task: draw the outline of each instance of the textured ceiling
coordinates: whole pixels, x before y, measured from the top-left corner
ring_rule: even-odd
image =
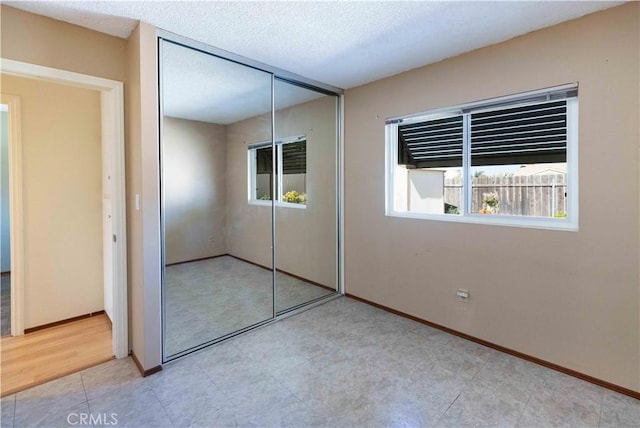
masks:
[[[622,3],[597,1],[581,2],[546,1],[470,2],[385,1],[381,2],[357,1],[320,1],[314,2],[272,1],[196,2],[62,1],[30,2],[3,1],[8,5],[127,39],[139,19],[158,27],[315,80],[344,88],[350,88],[468,51],[512,38],[519,35]]]
[[[248,118],[271,112],[271,75],[267,73],[171,43],[166,41],[162,46],[162,88],[163,112],[167,116],[226,125]],[[276,110],[306,102],[323,96],[323,94],[277,80],[274,89],[274,100]]]

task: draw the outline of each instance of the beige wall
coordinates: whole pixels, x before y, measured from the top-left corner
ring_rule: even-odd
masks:
[[[325,96],[320,99],[277,111],[275,115],[276,140],[297,135],[307,135],[307,173],[306,182],[307,202],[305,210],[281,207],[276,207],[276,268],[288,272],[332,288],[337,286],[336,265],[337,232],[336,227],[336,189],[337,153],[336,134],[337,130],[336,115],[337,97]]]
[[[272,266],[271,245],[272,240],[271,231],[271,213],[269,207],[247,204],[248,175],[247,166],[247,146],[252,143],[271,140],[271,115],[264,115],[232,124],[227,126],[226,141],[227,145],[227,252],[231,255],[245,259],[264,266]]]
[[[276,222],[277,268],[330,287],[336,287],[336,199],[335,195],[336,147],[336,99],[328,96],[307,103],[281,110],[276,112],[276,139],[306,134],[307,140],[307,194],[308,200],[306,209],[276,207]],[[227,237],[228,253],[265,266],[271,266],[271,207],[247,204],[248,173],[247,156],[247,145],[271,139],[270,115],[247,120],[227,126],[227,143],[228,175],[227,182],[228,208]]]
[[[127,272],[129,324],[129,347],[139,353],[144,353],[144,331],[143,310],[137,310],[144,300],[142,265],[142,218],[136,203],[136,196],[141,194],[141,132],[140,41],[140,30],[138,26],[127,41],[127,85],[125,85],[125,127],[126,147],[125,160],[127,215],[127,256],[128,267]],[[143,358],[142,354],[137,358]]]
[[[158,113],[156,32],[154,27],[140,22],[127,42],[127,83],[125,87],[126,131],[127,146],[126,153],[127,196],[128,274],[130,321],[130,343],[132,350],[145,371],[161,365],[162,356],[161,345],[160,251],[159,184],[159,166]],[[139,206],[136,206],[136,195],[139,195]]]
[[[76,72],[125,82],[126,72],[126,40],[111,36],[74,25],[26,12],[3,5],[0,7],[1,33],[1,49],[0,54],[4,58]]]
[[[99,92],[35,80],[3,75],[1,81],[3,93],[21,96],[21,119],[23,154],[24,229],[25,269],[24,283],[25,303],[25,329],[97,311],[103,309],[102,246],[101,117]]]
[[[163,184],[165,216],[165,263],[170,264],[225,254],[227,253],[225,233],[226,221],[226,126],[169,117],[163,119]]]
[[[346,91],[345,98],[345,176],[346,292],[636,391],[640,391],[639,224],[639,38],[639,3],[632,3],[581,18],[412,71]],[[577,233],[384,217],[384,122],[385,118],[571,82],[579,82],[580,229]],[[467,304],[456,301],[457,288],[469,288],[472,297]]]

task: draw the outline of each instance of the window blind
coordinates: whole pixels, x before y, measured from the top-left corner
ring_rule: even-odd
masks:
[[[545,163],[566,162],[567,126],[567,111],[566,100],[552,102],[540,103],[516,107],[471,113],[470,120],[470,150],[472,166],[493,165],[502,165],[522,163]]]
[[[300,141],[293,143],[283,144],[280,146],[282,151],[283,174],[301,174],[306,173],[306,141]]]
[[[282,174],[301,174],[306,173],[306,142],[305,140],[292,143],[280,144],[276,146],[278,150],[282,150]],[[273,150],[271,146],[256,148],[256,174],[272,174],[272,162]]]
[[[469,147],[471,158],[471,166],[519,164],[517,163],[551,163],[566,162],[567,130],[567,100],[540,102],[523,105],[517,105],[467,113],[469,120]],[[464,119],[463,115],[398,125],[398,164],[419,168],[436,168],[462,166],[463,148],[465,143],[463,137]]]
[[[428,168],[462,166],[463,146],[463,115],[449,117],[402,125],[398,125],[398,164],[420,168]]]

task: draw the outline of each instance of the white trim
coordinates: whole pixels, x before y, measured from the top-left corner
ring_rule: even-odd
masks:
[[[111,91],[118,85],[122,85],[122,82],[112,80],[59,69],[22,62],[3,58],[0,58],[0,69],[3,74],[23,77],[27,77],[40,80],[101,91]]]
[[[305,133],[297,136],[286,137],[282,139],[276,139],[273,143],[275,145],[280,145],[292,143],[302,141],[306,141],[307,139]],[[251,143],[247,145],[248,150],[269,147],[273,146],[272,145],[271,139],[259,142]]]
[[[272,193],[272,197],[276,204],[283,202],[283,191],[284,193],[283,184],[283,150],[284,144],[279,145],[275,145],[273,153],[275,154],[277,160],[276,163],[276,187]],[[306,193],[306,179],[305,181],[305,195]],[[305,149],[305,158],[306,156],[306,147]]]
[[[21,103],[20,97],[15,95],[1,94],[0,101],[8,107],[8,133],[9,141],[8,148],[10,184],[9,189],[10,197],[10,233],[11,239],[10,243],[11,261],[11,336],[18,336],[24,334],[24,244],[23,207],[22,151],[21,128]]]
[[[405,212],[391,211],[387,216],[415,219],[461,223],[516,227],[555,230],[574,231],[578,231],[578,225],[571,223],[568,219],[525,216],[491,215],[477,214],[462,215],[448,214],[429,214],[410,212]]]
[[[248,169],[247,173],[248,193],[248,202],[251,203],[258,200],[256,192],[256,179],[255,174],[253,174],[257,167],[256,162],[257,164],[256,156],[256,150],[248,148],[247,153],[247,161]]]
[[[290,202],[273,201],[276,207],[284,208],[305,209],[307,208],[306,204],[288,203]],[[251,205],[271,207],[272,205],[272,200],[260,200],[255,199],[247,201]]]
[[[276,201],[275,204],[276,207],[287,208],[302,209],[306,209],[308,205],[304,204],[294,203],[280,201]]]
[[[463,173],[462,171],[463,189],[462,206],[460,211],[463,215],[467,215],[471,214],[472,196],[471,161],[471,149],[469,139],[471,129],[470,125],[471,121],[471,115],[466,112],[463,116]]]
[[[387,124],[385,127],[385,202],[385,216],[391,216],[394,211],[394,191],[392,190],[392,186],[395,181],[394,173],[397,160],[397,124]]]
[[[471,109],[481,108],[488,104],[497,104],[515,102],[520,99],[531,98],[544,95],[553,92],[567,91],[578,88],[578,82],[570,83],[542,89],[503,96],[475,101],[454,106],[439,108],[421,112],[400,116],[388,118],[386,121],[387,123],[400,121],[404,124],[422,120],[426,117],[430,119],[435,119],[441,117],[447,117],[452,115],[461,114],[465,111]],[[501,108],[486,106],[492,110]],[[504,107],[509,108],[514,106]]]
[[[102,144],[111,145],[110,150],[112,178],[110,188],[103,190],[103,194],[110,194],[112,199],[113,233],[116,237],[113,258],[113,318],[112,322],[113,352],[116,358],[122,358],[128,355],[127,265],[126,238],[126,213],[124,143],[124,101],[123,82],[62,70],[1,58],[0,67],[3,74],[33,78],[46,81],[101,91],[102,119]],[[24,270],[19,267],[18,275],[22,275]],[[19,281],[17,286],[24,287]],[[12,284],[14,276],[12,271]]]
[[[579,115],[578,108],[578,98],[567,100],[567,128],[568,132],[567,139],[567,177],[568,215],[567,220],[574,225],[577,231],[579,220],[579,183],[579,124],[578,119]]]

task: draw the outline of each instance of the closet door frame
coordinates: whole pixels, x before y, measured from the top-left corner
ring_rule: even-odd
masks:
[[[160,203],[161,279],[162,364],[166,363],[185,356],[222,341],[278,320],[298,313],[344,295],[344,245],[343,178],[344,174],[343,147],[344,91],[339,88],[297,75],[224,50],[207,45],[164,30],[157,29],[158,75],[159,149],[159,165]],[[336,158],[336,203],[337,207],[336,220],[336,273],[337,285],[336,292],[293,309],[279,314],[276,311],[276,295],[277,291],[275,266],[276,260],[276,203],[271,204],[272,268],[272,314],[271,318],[209,341],[179,353],[167,355],[166,346],[166,305],[165,280],[165,210],[162,178],[163,168],[163,96],[162,79],[163,63],[162,46],[163,42],[168,42],[206,54],[253,68],[271,74],[271,117],[272,151],[275,147],[275,98],[274,87],[276,79],[287,82],[328,95],[337,97],[336,114],[337,127],[336,132],[337,149]],[[275,155],[272,159],[272,167],[275,168]],[[275,190],[275,173],[272,184]]]

